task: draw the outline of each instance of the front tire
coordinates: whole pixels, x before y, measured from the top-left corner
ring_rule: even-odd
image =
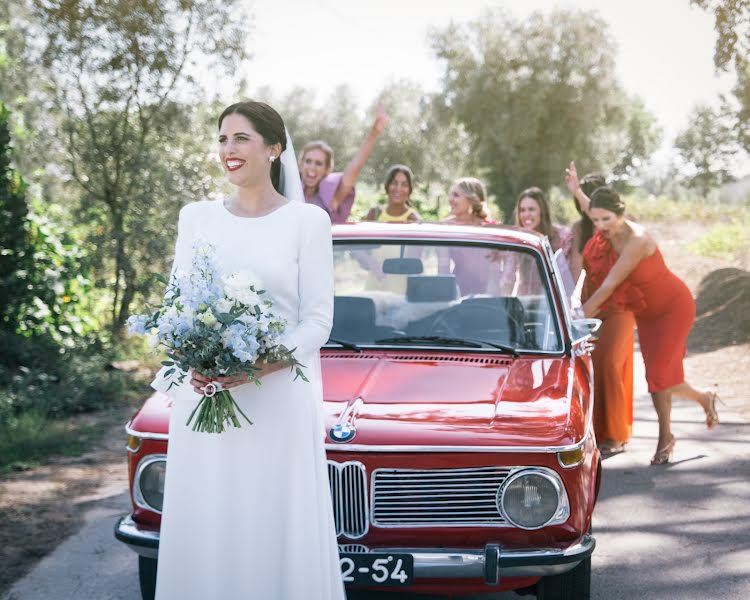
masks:
[[[154,600],[155,596],[157,567],[158,561],[156,559],[139,556],[139,560],[138,564],[139,568],[139,576],[141,595],[143,600]]]
[[[590,600],[591,568],[591,557],[587,557],[573,569],[565,573],[559,575],[543,577],[537,584],[537,600]]]

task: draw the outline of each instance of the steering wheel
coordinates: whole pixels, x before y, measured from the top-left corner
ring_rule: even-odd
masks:
[[[522,326],[517,319],[506,313],[499,313],[497,309],[493,307],[478,305],[466,305],[460,304],[444,311],[437,315],[430,326],[429,335],[434,335],[459,338],[466,337],[466,331],[462,331],[462,319],[471,322],[482,322],[487,323],[487,329],[496,329],[490,326],[499,321],[498,316],[503,318],[511,329],[508,336],[511,343],[515,342],[523,333]],[[505,323],[498,324],[503,325],[502,329],[506,330]]]

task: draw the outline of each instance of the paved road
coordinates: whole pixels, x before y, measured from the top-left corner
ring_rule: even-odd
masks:
[[[717,431],[707,432],[702,422],[702,412],[697,406],[677,401],[673,410],[674,430],[678,440],[673,464],[666,467],[648,467],[648,461],[654,449],[656,434],[655,416],[644,388],[637,389],[635,435],[626,453],[606,459],[601,496],[594,517],[594,531],[598,544],[593,561],[592,597],[598,600],[674,599],[685,600],[748,600],[750,591],[750,422],[735,412],[720,406],[722,422]],[[16,584],[1,600],[140,600],[135,555],[112,537],[114,518],[128,511],[129,505],[126,490],[111,488],[87,515],[86,525],[41,562],[35,570]],[[509,600],[517,595],[509,593],[494,596],[491,600]],[[642,373],[636,373],[636,382],[643,381]]]

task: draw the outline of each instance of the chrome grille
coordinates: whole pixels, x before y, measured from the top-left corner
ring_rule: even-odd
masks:
[[[385,527],[459,526],[492,526],[505,525],[506,521],[499,513],[496,503],[497,491],[512,470],[494,467],[474,468],[417,470],[397,469],[379,469],[373,472],[373,492],[372,521],[374,525]]]
[[[363,464],[355,461],[342,463],[328,460],[328,467],[329,484],[331,493],[337,537],[342,535],[351,539],[357,539],[362,537],[367,533],[369,517],[367,503],[367,479]]]

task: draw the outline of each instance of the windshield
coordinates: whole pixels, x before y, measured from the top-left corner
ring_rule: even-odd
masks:
[[[556,313],[551,307],[549,283],[541,268],[541,257],[535,252],[521,247],[391,242],[378,243],[335,242],[334,247],[335,287],[334,316],[331,343],[342,342],[359,345],[429,345],[488,348],[493,344],[518,351],[560,352],[563,348]]]

